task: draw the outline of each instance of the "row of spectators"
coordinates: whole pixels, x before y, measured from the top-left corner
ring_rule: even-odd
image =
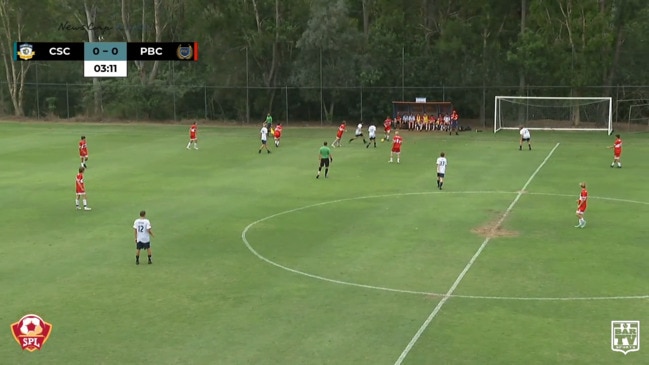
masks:
[[[405,113],[402,116],[399,112],[393,120],[389,117],[385,120],[385,124],[390,124],[395,128],[402,129],[406,129],[414,131],[443,131],[458,130],[459,116],[456,110],[452,110],[451,114],[446,113],[446,114],[439,113],[436,118],[435,114],[419,113]]]

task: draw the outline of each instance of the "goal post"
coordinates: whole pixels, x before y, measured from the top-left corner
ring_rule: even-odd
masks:
[[[610,135],[613,131],[612,124],[613,106],[611,97],[544,97],[522,96],[496,96],[494,102],[494,133],[503,130],[513,130],[523,126],[530,130],[588,131],[606,131]]]

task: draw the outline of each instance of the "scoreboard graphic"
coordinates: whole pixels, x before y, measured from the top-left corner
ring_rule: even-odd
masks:
[[[198,42],[174,42],[160,43],[150,42],[142,43],[108,42],[63,43],[41,42],[14,42],[13,61],[83,61],[84,67],[84,77],[127,77],[128,71],[127,61],[198,61]]]

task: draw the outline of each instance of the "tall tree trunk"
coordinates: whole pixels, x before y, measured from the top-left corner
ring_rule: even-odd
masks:
[[[620,59],[622,47],[624,43],[624,34],[626,9],[625,7],[627,2],[623,1],[617,4],[618,7],[615,19],[615,31],[613,59],[607,74],[604,75],[604,92],[603,96],[611,96],[612,90],[612,85],[615,79],[616,73]],[[604,1],[602,0],[600,4],[602,13],[606,10],[604,5]]]
[[[162,0],[154,0],[154,24],[155,38],[155,42],[162,42],[162,34],[164,26],[161,24],[160,17],[161,8]],[[155,80],[159,67],[159,60],[154,60],[152,68],[149,74],[148,82],[151,83]]]
[[[270,70],[266,79],[267,86],[271,88],[269,95],[268,108],[268,112],[271,112],[273,106],[274,100],[276,93],[275,85],[276,75],[276,70],[278,66],[279,59],[279,40],[280,32],[279,34],[280,21],[279,0],[275,0],[275,35],[273,44],[272,49],[272,58]]]
[[[121,0],[121,18],[127,42],[135,42],[133,35],[131,32],[130,19],[130,10],[128,5],[128,0]],[[139,73],[141,82],[144,83],[145,74],[143,61],[133,61]],[[143,18],[142,31],[142,39],[144,36],[144,20]],[[142,10],[144,15],[144,8],[143,10]],[[141,41],[144,42],[144,40]]]
[[[13,62],[13,41],[22,39],[22,32],[23,26],[20,14],[16,14],[21,10],[12,9],[6,0],[0,2],[0,21],[4,38],[0,43],[0,47],[4,60],[7,84],[15,116],[20,117],[24,116],[24,111],[23,107],[25,80],[26,75],[31,65],[31,62]],[[12,24],[11,17],[16,15],[16,25]]]
[[[364,33],[366,43],[368,42],[369,38],[370,15],[370,9],[372,0],[362,0],[362,6],[363,28],[363,35]]]
[[[527,4],[526,0],[521,0],[520,30],[520,36],[522,37],[526,29],[526,22]],[[522,67],[519,71],[519,96],[525,96],[526,81],[525,76],[525,71]],[[522,123],[525,119],[525,114],[526,110],[522,104],[518,109],[518,121]]]
[[[85,23],[81,18],[77,16],[78,21],[81,25],[85,25],[85,29],[88,37],[88,42],[96,42],[96,34],[94,28],[89,25],[96,24],[96,16],[97,10],[96,3],[89,7],[87,0],[83,1],[85,17]],[[98,77],[93,77],[92,81],[93,85],[93,100],[94,110],[93,115],[97,117],[101,118],[103,110],[101,100],[101,85]]]

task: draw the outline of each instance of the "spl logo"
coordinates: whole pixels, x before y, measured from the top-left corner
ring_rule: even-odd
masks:
[[[52,326],[51,324],[46,322],[40,317],[34,314],[29,314],[22,317],[19,321],[12,324],[11,327],[12,333],[17,342],[21,345],[22,349],[31,352],[38,350],[40,350],[51,334]]]
[[[621,352],[625,355],[630,352],[640,351],[640,321],[611,321],[611,349],[616,352]]]

